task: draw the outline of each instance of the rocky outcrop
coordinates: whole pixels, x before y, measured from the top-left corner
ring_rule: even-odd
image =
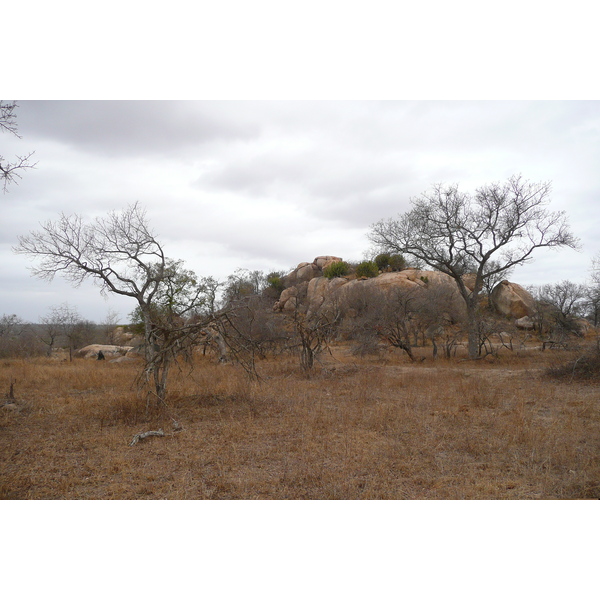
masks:
[[[77,358],[90,358],[97,359],[99,355],[100,351],[106,359],[111,359],[123,356],[133,349],[133,346],[120,346],[112,345],[92,344],[78,350],[73,354]]]
[[[376,277],[368,278],[341,277],[330,279],[323,276],[323,269],[334,262],[343,260],[335,256],[319,256],[311,263],[300,263],[290,274],[283,278],[285,288],[274,306],[275,311],[291,313],[301,306],[306,310],[308,316],[314,315],[330,301],[344,302],[353,297],[353,294],[369,296],[379,293],[389,294],[395,290],[427,290],[426,301],[434,303],[433,310],[440,310],[440,314],[454,315],[449,320],[464,314],[466,307],[455,280],[442,272],[414,269],[382,273]],[[534,298],[520,285],[504,280],[495,287],[490,297],[490,303],[497,314],[515,320],[518,328],[532,329],[536,306]],[[467,288],[473,289],[475,282],[475,274],[465,274],[462,279]]]
[[[321,278],[323,273],[323,269],[335,262],[341,261],[343,259],[330,255],[316,257],[312,263],[304,262],[300,263],[296,268],[283,278],[283,284],[285,288],[281,294],[279,300],[275,303],[274,308],[276,311],[293,312],[300,303],[305,301],[307,294],[309,283],[316,278]]]
[[[316,257],[312,263],[302,262],[290,273],[283,278],[283,283],[286,288],[299,285],[303,283],[307,283],[315,277],[319,277],[323,274],[323,270],[332,263],[341,261],[342,259],[338,257],[328,255]]]
[[[531,294],[518,284],[504,280],[494,287],[490,296],[490,302],[495,311],[499,314],[503,316],[515,319],[520,319],[523,317],[532,317],[535,313],[535,300]]]
[[[373,278],[359,278],[341,277],[330,279],[324,277],[313,268],[343,260],[338,257],[325,256],[318,257],[311,263],[302,263],[288,276],[284,279],[285,283],[297,282],[285,288],[273,310],[291,313],[301,305],[305,306],[308,316],[314,315],[329,301],[335,300],[343,303],[355,294],[373,296],[379,293],[390,293],[394,290],[443,290],[447,293],[444,299],[452,305],[448,308],[454,312],[463,310],[464,304],[458,293],[457,286],[453,279],[444,273],[414,269],[407,269],[396,272],[387,272]],[[303,274],[309,273],[308,267],[310,267],[310,279]]]

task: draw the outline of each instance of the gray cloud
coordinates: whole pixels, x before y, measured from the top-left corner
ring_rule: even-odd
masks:
[[[236,111],[228,107],[228,103],[207,103],[159,101],[59,101],[43,102],[20,102],[19,121],[22,134],[41,139],[49,139],[89,153],[117,157],[181,155],[195,147],[219,141],[256,138],[260,132],[260,123],[238,117]]]

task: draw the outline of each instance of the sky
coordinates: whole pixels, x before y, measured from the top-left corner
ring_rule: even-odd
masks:
[[[0,253],[3,266],[0,314],[14,314],[34,323],[52,307],[67,302],[85,318],[101,323],[110,311],[116,311],[123,322],[134,307],[129,299],[115,297],[103,298],[91,282],[76,289],[58,276],[51,284],[30,276],[30,259],[11,252],[19,238],[62,213],[77,213],[90,220],[138,201],[169,257],[181,259],[199,275],[224,279],[237,269],[287,272],[298,264],[328,254],[359,262],[372,251],[367,236],[370,226],[381,219],[395,217],[410,208],[410,201],[437,183],[458,183],[462,191],[473,192],[478,186],[520,174],[530,181],[552,181],[551,210],[564,210],[583,247],[579,252],[569,249],[536,251],[533,263],[516,269],[509,279],[525,286],[568,280],[583,283],[588,279],[592,257],[600,252],[600,195],[600,101],[376,101],[372,100],[276,101],[89,101],[18,101],[17,119],[21,140],[7,133],[0,135],[2,154],[7,158],[35,151],[36,168],[23,173],[22,179],[0,198],[5,208],[0,226]]]

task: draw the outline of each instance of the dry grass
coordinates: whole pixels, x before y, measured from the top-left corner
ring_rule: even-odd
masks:
[[[3,396],[15,380],[15,404],[0,408],[0,498],[19,499],[206,499],[309,499],[451,499],[600,498],[600,411],[598,386],[550,380],[544,371],[554,363],[570,358],[563,352],[528,352],[519,357],[508,353],[494,361],[430,361],[410,365],[400,353],[381,359],[358,359],[340,347],[312,379],[305,378],[292,358],[264,361],[258,367],[263,383],[253,383],[235,366],[218,366],[201,357],[192,374],[187,369],[173,375],[169,405],[160,411],[147,412],[145,400],[131,387],[138,366],[81,360],[70,363],[13,360],[0,362],[0,392]],[[128,445],[135,434],[162,427],[166,437],[151,437],[133,446]],[[174,429],[174,420],[184,428]]]

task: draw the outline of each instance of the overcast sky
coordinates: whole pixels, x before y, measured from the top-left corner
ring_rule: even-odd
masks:
[[[538,251],[532,264],[515,270],[510,279],[524,285],[554,282],[564,279],[586,282],[592,257],[600,251],[600,194],[600,101],[320,101],[20,101],[17,114],[21,140],[6,133],[0,135],[1,154],[8,158],[35,150],[36,169],[23,173],[23,178],[0,197],[3,207],[0,229],[1,276],[0,311],[35,322],[53,306],[67,301],[86,318],[101,322],[110,308],[117,311],[123,321],[134,307],[128,299],[103,299],[93,284],[75,290],[58,277],[50,284],[29,276],[29,260],[10,251],[18,238],[61,213],[79,212],[89,219],[137,201],[147,209],[148,218],[170,257],[181,259],[200,275],[224,279],[238,268],[288,271],[301,261],[311,261],[318,255],[331,254],[358,261],[370,250],[366,235],[372,223],[408,210],[411,199],[437,183],[458,183],[464,191],[520,173],[529,181],[552,181],[552,209],[567,211],[574,234],[581,238],[583,250]]]

